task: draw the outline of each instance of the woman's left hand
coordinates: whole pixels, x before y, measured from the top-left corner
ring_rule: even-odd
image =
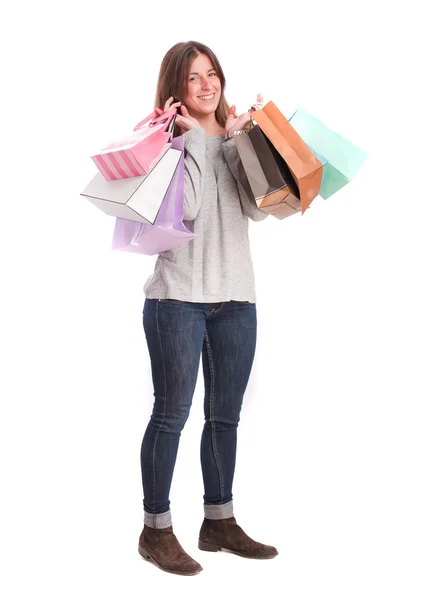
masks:
[[[253,104],[250,110],[242,114],[237,117],[235,113],[236,113],[236,109],[235,105],[231,106],[225,126],[225,132],[227,137],[232,137],[233,132],[244,129],[251,120],[251,113],[255,110],[262,107],[263,102],[263,98],[261,94],[257,94],[257,102]]]

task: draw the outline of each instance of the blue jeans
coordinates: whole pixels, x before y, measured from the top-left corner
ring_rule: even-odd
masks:
[[[232,489],[236,458],[237,430],[244,395],[248,382],[255,353],[257,325],[256,305],[248,302],[196,303],[167,299],[146,299],[143,312],[143,324],[150,356],[155,399],[152,414],[141,445],[141,464],[143,491],[144,522],[149,526],[158,528],[170,526],[171,520],[169,495],[181,432],[189,415],[196,384],[201,356],[205,383],[204,412],[205,420],[201,441],[200,454],[204,488],[204,504],[205,516],[211,518],[226,518],[233,516]]]

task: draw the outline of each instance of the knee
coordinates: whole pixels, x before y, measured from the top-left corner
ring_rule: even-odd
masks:
[[[236,429],[240,420],[238,415],[233,417],[229,417],[225,418],[221,417],[205,418],[205,428],[213,428],[217,431],[227,431]]]
[[[173,408],[164,412],[156,412],[154,409],[151,419],[151,423],[155,428],[159,428],[160,432],[169,433],[180,434],[184,427],[188,418],[190,410],[190,407],[180,407],[176,408]]]

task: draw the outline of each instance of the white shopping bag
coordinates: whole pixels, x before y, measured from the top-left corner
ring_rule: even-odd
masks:
[[[180,160],[183,160],[183,151],[174,148],[170,148],[148,175],[108,181],[100,172],[94,177],[81,194],[106,213],[113,216],[135,221],[154,224],[158,213],[174,175]]]

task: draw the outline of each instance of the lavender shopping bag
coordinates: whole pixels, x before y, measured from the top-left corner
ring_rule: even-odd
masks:
[[[188,242],[197,236],[187,229],[182,222],[183,216],[184,190],[184,135],[172,139],[172,148],[181,151],[181,156],[170,185],[162,203],[154,224],[144,223],[128,220],[117,217],[115,227],[111,249],[150,255],[161,253]]]

